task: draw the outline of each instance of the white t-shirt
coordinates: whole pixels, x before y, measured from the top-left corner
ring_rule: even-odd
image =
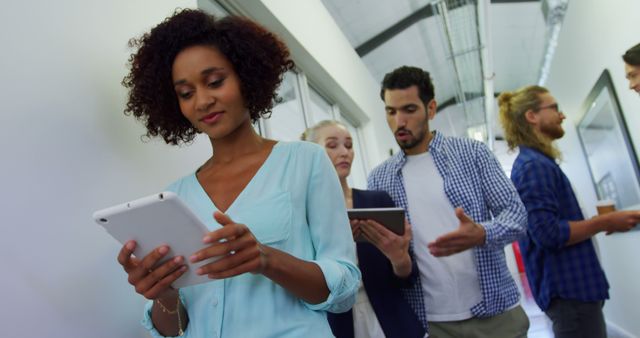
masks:
[[[352,309],[354,329],[354,338],[385,338],[384,334],[363,286],[361,285],[358,291],[355,303]]]
[[[354,327],[354,338],[385,338],[384,334],[364,288],[362,281],[361,282],[356,297],[356,301],[352,309],[352,315]],[[357,257],[357,251],[356,253],[356,259]]]
[[[474,317],[470,309],[482,300],[473,249],[446,257],[434,257],[428,250],[427,244],[444,234],[456,230],[459,226],[459,221],[455,214],[455,210],[445,193],[443,180],[436,168],[432,155],[428,152],[418,155],[407,156],[407,161],[402,170],[412,228],[415,255],[423,289],[428,320],[436,322],[465,320]]]

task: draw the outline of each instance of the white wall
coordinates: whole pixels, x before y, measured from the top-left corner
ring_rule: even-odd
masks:
[[[0,172],[2,229],[0,236],[0,256],[4,261],[0,289],[0,327],[2,337],[143,337],[145,333],[139,323],[142,313],[143,299],[135,294],[115,260],[120,245],[91,220],[91,214],[96,209],[158,191],[171,181],[193,169],[211,153],[205,139],[185,149],[170,147],[158,142],[143,144],[139,139],[144,130],[133,118],[123,116],[125,89],[119,84],[126,72],[125,64],[130,51],[127,47],[128,39],[141,34],[173,12],[175,7],[195,7],[195,1],[162,0],[62,1],[4,1],[0,13],[0,72],[2,79],[0,86],[0,141],[3,146]]]
[[[360,122],[364,122],[363,133],[366,140],[365,147],[368,151],[368,163],[373,167],[389,157],[389,148],[398,151],[397,145],[387,126],[384,116],[384,106],[379,97],[380,84],[375,81],[370,73],[320,0],[221,0],[220,2],[234,11],[253,18],[282,37],[290,49],[294,60],[307,74],[309,81],[330,98],[340,105],[341,111]]]
[[[623,63],[620,56],[630,47],[640,42],[640,27],[638,21],[640,10],[640,2],[632,0],[582,0],[570,2],[568,12],[563,26],[547,84],[569,118],[565,123],[567,134],[561,141],[559,145],[564,154],[563,168],[571,180],[573,185],[588,216],[595,214],[595,206],[596,196],[573,124],[579,120],[581,106],[587,95],[604,68],[609,69],[636,149],[640,148],[640,98],[636,93],[629,90],[624,76]],[[640,230],[629,233],[598,237],[602,263],[611,285],[611,299],[606,304],[604,309],[608,321],[631,334],[640,336],[640,324],[637,306],[640,302],[640,264],[636,263],[640,255]]]

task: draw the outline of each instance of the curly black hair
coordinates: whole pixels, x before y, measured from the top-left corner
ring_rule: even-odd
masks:
[[[241,94],[253,122],[270,115],[274,104],[279,99],[276,93],[285,73],[295,66],[289,55],[287,46],[275,35],[256,23],[246,18],[231,15],[218,20],[201,10],[187,9],[178,9],[169,17],[155,27],[151,31],[129,41],[129,46],[139,49],[129,57],[130,72],[122,81],[123,86],[129,89],[128,100],[124,111],[126,115],[131,115],[145,124],[147,130],[146,137],[161,136],[166,143],[174,145],[191,142],[199,131],[182,115],[172,82],[172,66],[177,54],[186,48],[198,45],[214,46],[230,61],[239,77]]]
[[[403,66],[393,70],[385,75],[381,86],[380,97],[384,102],[384,94],[387,89],[405,89],[414,85],[417,86],[420,99],[426,106],[435,96],[435,90],[429,72],[417,67]]]

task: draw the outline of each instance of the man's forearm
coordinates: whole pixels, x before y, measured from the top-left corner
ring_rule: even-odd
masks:
[[[602,217],[595,217],[587,220],[577,221],[572,221],[568,222],[570,227],[570,235],[568,240],[566,243],[566,247],[583,241],[588,239],[592,237],[598,233],[605,230],[605,223]]]

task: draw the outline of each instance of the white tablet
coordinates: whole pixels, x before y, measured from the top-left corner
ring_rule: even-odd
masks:
[[[175,288],[179,288],[212,281],[206,275],[202,276],[196,274],[195,270],[200,266],[215,260],[215,259],[194,264],[188,261],[192,254],[206,246],[202,241],[205,234],[209,232],[207,228],[193,212],[172,192],[162,192],[156,194],[97,211],[93,215],[94,220],[103,227],[113,237],[123,244],[130,240],[135,240],[137,244],[134,254],[137,258],[142,258],[159,246],[165,244],[169,246],[170,250],[161,263],[174,256],[183,256],[188,270],[171,285]]]
[[[373,220],[381,224],[394,233],[401,236],[404,234],[404,227],[405,213],[403,208],[363,208],[359,209],[347,209],[349,219],[351,220],[355,219],[366,220],[368,219]],[[362,235],[355,238],[355,241],[361,242],[366,240]]]

